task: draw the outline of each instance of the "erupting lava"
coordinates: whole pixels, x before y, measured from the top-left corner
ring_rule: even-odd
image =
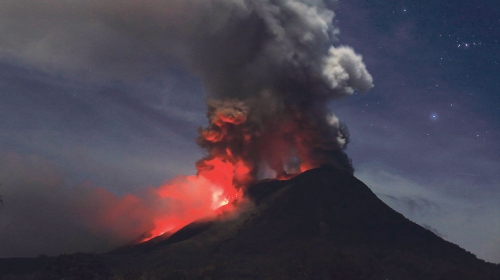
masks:
[[[199,130],[197,142],[207,153],[196,165],[198,171],[196,176],[182,176],[156,190],[147,199],[135,199],[133,205],[140,205],[130,211],[141,220],[123,219],[130,228],[143,230],[150,229],[144,241],[167,232],[173,233],[194,220],[215,217],[223,205],[224,211],[234,212],[240,200],[244,199],[244,188],[257,179],[272,177],[285,180],[295,174],[323,165],[328,165],[353,171],[348,156],[343,152],[349,140],[348,132],[331,110],[331,101],[358,92],[365,92],[373,87],[373,80],[360,56],[349,47],[337,45],[337,29],[333,25],[335,1],[317,0],[258,1],[250,0],[193,0],[167,1],[142,1],[136,6],[136,1],[125,1],[120,12],[114,12],[103,19],[103,24],[112,23],[110,30],[120,27],[132,27],[132,39],[141,40],[139,46],[153,44],[133,62],[142,61],[151,54],[158,62],[170,61],[170,57],[177,58],[198,76],[206,91],[208,127]],[[130,217],[129,209],[123,206],[117,212]],[[109,202],[102,207],[112,209]],[[110,51],[98,57],[108,57]],[[115,11],[104,6],[104,11]],[[137,53],[135,47],[129,54]],[[161,2],[161,8],[154,5]],[[124,43],[130,39],[124,36]],[[140,10],[140,16],[135,15]]]
[[[362,59],[352,48],[338,44],[338,30],[334,25],[336,0],[244,0],[44,1],[4,1],[1,20],[18,22],[25,36],[7,36],[10,40],[0,40],[0,51],[12,60],[40,65],[49,62],[49,69],[60,67],[63,74],[66,67],[77,75],[95,69],[103,89],[95,94],[96,98],[111,98],[119,104],[131,108],[141,116],[151,109],[155,116],[178,117],[191,115],[168,112],[170,108],[190,103],[195,99],[182,96],[188,87],[176,86],[189,76],[177,72],[177,63],[198,78],[206,93],[208,126],[199,130],[198,145],[206,151],[206,156],[196,163],[197,175],[181,176],[157,189],[148,189],[138,196],[129,194],[119,197],[103,189],[92,190],[77,197],[93,207],[87,211],[70,205],[93,230],[116,239],[134,237],[145,232],[143,242],[167,232],[174,232],[195,220],[214,217],[222,210],[233,213],[243,198],[245,188],[255,180],[267,178],[288,179],[293,175],[325,164],[353,171],[347,155],[343,152],[349,140],[347,131],[332,112],[331,101],[360,92],[366,92],[373,87],[373,80]],[[132,80],[149,85],[161,96],[149,95],[144,100],[134,91],[122,90],[121,85],[108,91],[107,80],[127,86]],[[26,20],[19,15],[31,15],[34,3],[45,16],[37,20]],[[165,83],[156,81],[172,73],[172,79]]]
[[[173,233],[190,223],[196,220],[206,218],[213,218],[222,211],[230,211],[234,210],[234,204],[237,199],[242,197],[242,192],[235,187],[232,174],[236,168],[234,165],[222,159],[215,159],[206,164],[211,166],[211,170],[204,170],[195,176],[188,176],[184,178],[163,186],[156,190],[156,193],[169,204],[170,213],[163,216],[154,217],[154,228],[145,235],[146,237],[140,241],[144,242],[168,232]]]
[[[244,187],[256,179],[273,173],[276,179],[290,179],[293,173],[300,173],[327,163],[343,167],[350,167],[347,157],[342,151],[347,140],[345,131],[339,126],[338,119],[329,115],[323,119],[318,120],[299,112],[292,106],[284,106],[279,110],[274,110],[272,115],[263,117],[261,113],[250,110],[249,103],[233,99],[226,100],[211,100],[208,104],[208,127],[199,131],[198,144],[208,152],[206,157],[197,162],[197,176],[189,176],[159,188],[156,192],[167,205],[169,210],[165,215],[159,214],[153,218],[154,228],[148,232],[142,242],[161,235],[167,232],[171,234],[190,223],[199,219],[215,218],[222,211],[226,213],[235,210],[239,200],[243,199]]]
[[[242,199],[243,184],[250,181],[252,177],[251,173],[252,167],[248,165],[242,157],[235,154],[229,144],[235,141],[230,132],[236,131],[238,127],[246,122],[246,112],[241,112],[228,114],[216,109],[210,119],[210,126],[204,130],[200,130],[200,135],[198,142],[201,146],[209,150],[209,155],[197,163],[198,174],[194,176],[189,176],[182,180],[161,187],[156,192],[163,199],[167,199],[170,206],[180,203],[181,211],[173,211],[178,214],[164,217],[155,217],[154,222],[155,228],[149,232],[141,242],[144,242],[168,232],[173,233],[193,221],[204,218],[213,218],[221,212],[234,212],[236,200]],[[242,136],[243,142],[250,142],[250,136]]]
[[[272,119],[268,121],[255,120],[245,103],[237,100],[209,101],[208,117],[210,126],[199,130],[198,144],[208,151],[208,155],[196,164],[198,172],[197,176],[188,176],[165,185],[154,191],[168,204],[168,213],[153,218],[154,228],[148,232],[142,242],[150,240],[167,232],[171,234],[190,223],[199,219],[214,218],[221,212],[227,213],[235,210],[238,201],[244,199],[243,194],[244,187],[256,179],[263,170],[273,170],[277,179],[288,179],[292,177],[288,172],[299,173],[318,166],[322,162],[311,160],[311,154],[309,150],[314,146],[312,142],[319,138],[317,130],[307,126],[301,126],[277,123]],[[291,158],[297,159],[299,167],[287,167]]]

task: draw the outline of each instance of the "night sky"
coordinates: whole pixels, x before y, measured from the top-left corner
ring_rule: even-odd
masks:
[[[207,125],[205,95],[201,82],[185,63],[161,52],[162,45],[169,42],[165,39],[149,42],[128,41],[113,33],[106,33],[107,42],[98,41],[80,22],[92,23],[91,19],[80,20],[76,13],[57,18],[58,12],[34,6],[13,19],[0,11],[0,194],[4,202],[0,214],[0,257],[51,255],[81,251],[102,252],[130,240],[133,235],[89,226],[75,209],[92,212],[128,193],[141,193],[181,174],[196,174],[195,163],[204,153],[195,143],[198,127]],[[351,140],[346,152],[352,159],[356,176],[369,186],[383,201],[409,218],[439,235],[490,262],[500,263],[500,93],[500,1],[469,1],[462,0],[424,1],[383,0],[377,1],[353,0],[340,2],[334,21],[340,32],[336,46],[348,45],[361,55],[376,87],[365,94],[358,94],[333,102],[330,107],[349,129]],[[68,37],[58,37],[54,44],[43,45],[61,30],[73,30]],[[88,44],[112,52],[88,52]],[[56,26],[45,22],[44,18],[55,18]],[[114,57],[126,57],[131,59],[114,63]],[[98,199],[91,195],[97,191],[106,194]],[[152,55],[144,49],[153,45],[155,51]],[[146,27],[149,17],[142,15]],[[125,30],[131,26],[114,26]]]

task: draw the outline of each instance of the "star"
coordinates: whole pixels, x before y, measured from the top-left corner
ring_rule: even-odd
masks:
[[[432,121],[437,121],[438,117],[439,116],[435,113],[431,113],[430,118]]]

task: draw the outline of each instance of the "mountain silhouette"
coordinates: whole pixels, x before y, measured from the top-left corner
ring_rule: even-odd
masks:
[[[500,279],[500,266],[483,261],[456,245],[442,239],[430,231],[412,222],[385,204],[363,183],[354,177],[350,171],[325,166],[305,172],[285,181],[270,180],[253,185],[247,189],[247,196],[251,200],[238,215],[221,220],[197,221],[172,234],[140,244],[126,246],[104,255],[76,254],[55,259],[40,275],[49,279],[80,279],[70,271],[92,271],[92,267],[99,267],[92,275],[99,275],[100,279],[115,277],[119,279],[191,279],[406,279],[444,280],[479,279],[493,280]]]

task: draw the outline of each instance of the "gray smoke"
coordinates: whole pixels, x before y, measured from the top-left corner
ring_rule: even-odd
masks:
[[[80,76],[90,70],[102,77],[117,79],[135,79],[161,72],[172,63],[181,63],[199,77],[207,90],[209,103],[209,127],[201,132],[199,143],[209,151],[207,158],[222,157],[233,163],[243,161],[251,170],[253,175],[268,166],[279,174],[295,170],[294,162],[299,162],[303,169],[325,164],[333,164],[350,168],[347,158],[342,151],[348,141],[348,134],[327,106],[330,100],[349,95],[356,91],[365,92],[372,87],[372,79],[360,57],[349,47],[334,47],[337,31],[332,23],[336,1],[318,0],[153,0],[143,1],[121,0],[59,1],[9,1],[0,2],[0,54],[3,58],[36,65],[47,70],[68,70]],[[205,169],[202,159],[198,166]]]

